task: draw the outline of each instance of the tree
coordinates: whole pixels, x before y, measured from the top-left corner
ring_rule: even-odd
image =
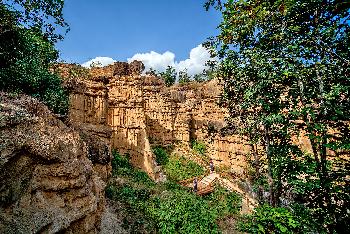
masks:
[[[221,33],[207,42],[206,46],[216,51],[221,60],[219,74],[224,83],[224,105],[228,107],[232,122],[250,123],[238,125],[237,131],[251,137],[253,143],[265,146],[265,157],[257,161],[268,165],[267,175],[269,184],[270,200],[271,205],[278,205],[281,196],[287,196],[282,192],[292,188],[297,201],[307,206],[320,224],[319,229],[325,227],[328,232],[349,232],[349,214],[346,207],[350,206],[348,171],[349,167],[349,158],[343,156],[350,153],[350,132],[349,125],[350,111],[349,48],[350,42],[349,38],[350,28],[349,24],[350,2],[334,0],[311,0],[307,1],[295,0],[281,1],[256,0],[230,1],[208,0],[205,7],[213,6],[222,13],[222,21],[219,27]],[[304,148],[296,146],[293,142],[293,137],[301,135],[307,137],[311,145],[311,158]],[[314,181],[303,182],[300,178],[306,176]]]
[[[179,82],[180,84],[184,84],[190,82],[191,80],[191,76],[188,75],[187,69],[184,70],[179,72]]]
[[[45,38],[55,41],[63,39],[63,33],[58,30],[62,30],[68,32],[69,28],[63,17],[64,0],[37,0],[33,1],[23,0],[1,0],[0,4],[2,8],[7,9],[7,13],[4,14],[4,16],[11,14],[15,17],[18,24],[25,28],[30,29],[34,29],[38,31],[42,31]],[[7,17],[5,17],[2,19],[9,22],[6,23],[11,23],[12,20]],[[0,28],[0,34],[2,31]]]
[[[166,70],[164,71],[166,72],[160,72],[159,75],[164,79],[166,86],[170,87],[171,86],[175,83],[177,74],[175,68],[171,66],[168,66]]]
[[[148,71],[146,71],[146,73],[147,75],[156,76],[158,75],[157,71],[151,67],[151,69],[150,67]]]
[[[68,94],[62,87],[62,82],[59,76],[50,71],[50,66],[57,61],[58,53],[54,46],[54,41],[60,37],[51,30],[49,25],[53,26],[48,21],[53,18],[57,20],[55,24],[63,24],[61,20],[61,12],[63,5],[63,1],[38,1],[34,4],[27,1],[2,1],[0,4],[0,13],[3,17],[0,18],[0,89],[8,92],[25,93],[35,97],[42,101],[53,111],[57,113],[63,114],[67,111],[68,105]],[[24,9],[23,12],[16,9]],[[40,13],[39,16],[34,14]]]

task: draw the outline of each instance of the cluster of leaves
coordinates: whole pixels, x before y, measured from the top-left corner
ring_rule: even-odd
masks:
[[[22,25],[24,15],[29,17],[32,14],[27,12],[31,9],[34,12],[36,12],[36,7],[43,7],[40,2],[38,5],[32,5],[23,1],[14,1],[19,4],[22,4],[27,14],[11,8],[10,1],[6,1],[6,3],[0,3],[0,90],[17,93],[25,93],[37,98],[45,103],[54,113],[65,114],[68,108],[68,94],[62,87],[62,82],[58,75],[50,71],[50,66],[58,59],[58,53],[54,46],[53,41],[49,41],[48,36],[43,35],[41,28],[33,26],[29,28]],[[47,9],[49,14],[55,14],[53,9]],[[62,16],[56,15],[59,19]],[[27,20],[23,22],[28,22],[28,18]],[[37,26],[37,23],[33,23]]]
[[[209,0],[206,4],[207,8],[213,6],[222,13],[222,21],[219,27],[220,33],[205,45],[220,57],[219,73],[224,85],[224,90],[222,104],[228,108],[233,131],[249,137],[253,150],[255,178],[266,177],[268,182],[269,203],[273,206],[279,206],[282,198],[305,205],[319,225],[319,232],[344,233],[350,230],[349,222],[350,218],[348,210],[350,197],[348,173],[349,166],[350,134],[349,122],[350,114],[349,46],[350,42],[350,5],[348,1],[300,0],[277,1],[245,0],[241,1],[219,0]],[[295,137],[305,137],[310,143],[310,148],[295,145]],[[257,152],[259,147],[264,147],[265,151],[264,156]]]
[[[163,78],[167,87],[169,87],[173,85],[174,83],[175,85],[177,74],[175,68],[171,66],[168,66],[166,70],[164,72],[160,72],[159,75],[159,76]]]
[[[41,32],[43,32],[43,36],[53,42],[63,39],[63,34],[67,33],[69,30],[68,24],[64,21],[63,14],[64,0],[37,0],[33,1],[21,0],[1,0],[0,3],[3,7],[14,13],[16,16],[16,21],[24,27],[31,30],[35,29]]]
[[[191,146],[193,150],[197,153],[201,155],[205,155],[206,151],[206,146],[203,142],[195,140],[192,140],[191,142]]]
[[[205,171],[203,167],[192,161],[185,158],[186,157],[176,155],[172,155],[169,159],[169,161],[164,167],[166,173],[169,179],[175,181],[179,181],[183,180],[204,174]]]
[[[112,165],[114,177],[123,177],[123,183],[110,183],[107,187],[106,194],[110,199],[122,202],[128,207],[128,211],[134,214],[138,219],[142,220],[142,226],[131,221],[125,222],[131,225],[134,231],[139,230],[147,230],[152,233],[152,227],[161,233],[219,233],[218,227],[216,223],[217,219],[236,214],[240,211],[241,199],[237,194],[231,193],[221,188],[217,190],[209,196],[205,197],[199,197],[189,190],[182,187],[170,180],[162,184],[154,184],[147,176],[143,177],[139,176],[140,171],[132,168],[126,157],[114,152],[114,157]],[[138,213],[142,211],[143,217]]]
[[[177,73],[175,68],[171,66],[168,66],[166,70],[163,72],[158,72],[155,70],[151,68],[147,73],[154,75],[158,75],[163,79],[164,79],[166,86],[170,87],[171,86],[175,84],[177,78],[178,76],[178,83],[181,84],[185,84],[191,82],[191,81],[202,82],[206,81],[211,80],[216,76],[216,64],[213,62],[208,62],[209,68],[202,71],[204,72],[197,74],[196,74],[192,76],[188,74],[188,73],[187,69],[178,72]]]
[[[124,155],[119,154],[116,150],[113,150],[112,154],[113,156],[112,163],[112,168],[113,168],[112,172],[113,176],[118,176],[116,175],[123,176],[128,176],[134,178],[136,182],[142,183],[149,186],[153,186],[154,182],[150,179],[146,172],[139,170],[134,168],[130,162],[130,159],[128,154]]]
[[[153,152],[156,157],[156,161],[158,165],[166,165],[169,161],[169,156],[167,151],[164,147],[157,145],[159,146],[156,146],[152,148]]]
[[[280,207],[272,207],[265,204],[257,208],[254,214],[245,216],[239,224],[239,230],[250,233],[257,233],[261,234],[270,233],[309,233],[312,231],[312,227],[309,222],[309,218],[303,219],[298,215],[286,208]]]

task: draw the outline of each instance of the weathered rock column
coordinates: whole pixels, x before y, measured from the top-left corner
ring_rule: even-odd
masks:
[[[69,126],[80,132],[80,135],[87,145],[89,158],[92,162],[96,171],[105,182],[106,182],[112,171],[111,164],[111,150],[110,146],[112,133],[111,129],[107,124],[108,104],[107,100],[108,96],[108,91],[106,85],[108,82],[108,78],[102,74],[101,76],[88,77],[81,79],[77,78],[71,80],[66,84],[70,91],[70,105],[68,119]]]
[[[115,68],[113,76],[109,82],[108,87],[109,94],[108,101],[109,108],[108,113],[108,123],[112,128],[112,147],[116,149],[123,154],[129,154],[133,165],[147,172],[153,179],[157,179],[153,154],[149,142],[146,130],[146,119],[144,107],[143,90],[143,85],[144,77],[140,75],[143,69],[143,64],[139,62],[134,62],[130,64],[121,62],[114,64]]]

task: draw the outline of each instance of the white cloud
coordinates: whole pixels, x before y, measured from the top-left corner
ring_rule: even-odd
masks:
[[[208,51],[201,45],[199,45],[191,50],[189,59],[184,60],[177,63],[176,67],[178,71],[181,71],[187,69],[187,73],[190,75],[201,73],[206,67],[207,69],[206,65],[205,65],[207,61],[212,60]]]
[[[116,62],[115,60],[109,57],[97,57],[84,63],[81,65],[84,67],[90,68],[90,67],[93,63],[99,66],[106,66],[115,62]]]
[[[152,51],[148,53],[138,53],[136,54],[132,57],[127,59],[128,62],[131,62],[135,60],[141,61],[144,63],[145,67],[145,71],[147,71],[151,68],[161,72],[165,71],[165,69],[169,66],[175,66],[175,54],[171,52],[168,51],[162,54],[157,53],[157,52]]]
[[[207,67],[205,65],[207,61],[212,60],[208,51],[202,45],[198,45],[198,46],[194,48],[190,51],[190,55],[188,59],[180,61],[175,61],[175,54],[168,51],[162,54],[152,51],[148,53],[139,53],[128,59],[128,63],[134,60],[138,60],[143,62],[145,66],[145,71],[149,70],[150,67],[162,73],[168,66],[174,66],[177,72],[187,69],[188,75],[192,75],[200,73]]]
[[[187,69],[188,74],[192,75],[200,73],[207,67],[205,65],[207,61],[211,60],[209,52],[201,45],[196,46],[198,47],[193,48],[190,52],[189,58],[185,60],[179,61],[175,61],[175,54],[169,51],[162,54],[153,51],[146,53],[138,53],[127,59],[128,62],[131,62],[135,60],[138,60],[143,62],[145,66],[145,72],[152,68],[162,73],[169,66],[173,66],[177,72]],[[117,61],[109,57],[97,57],[93,59],[82,64],[82,66],[86,67],[90,67],[91,63],[100,63],[103,67]]]

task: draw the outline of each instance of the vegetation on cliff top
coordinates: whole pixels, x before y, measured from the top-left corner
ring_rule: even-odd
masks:
[[[350,5],[348,1],[300,0],[277,1],[257,0],[230,1],[208,0],[205,7],[214,6],[222,15],[222,21],[219,27],[219,35],[206,43],[220,59],[219,75],[224,83],[223,106],[229,108],[233,131],[248,137],[253,148],[252,175],[258,186],[258,193],[262,195],[264,191],[263,184],[267,185],[268,200],[260,197],[261,202],[268,202],[272,207],[286,206],[295,213],[298,209],[293,204],[304,208],[298,215],[303,218],[306,210],[310,215],[310,220],[315,220],[316,225],[306,232],[350,233],[350,192],[349,169],[350,131],[349,127],[350,111],[350,82],[349,78],[350,36]],[[254,233],[276,232],[280,233],[296,231],[292,227],[284,225],[283,229],[260,221],[265,218],[266,206],[258,209],[253,221],[260,224],[259,230],[252,226],[248,231]],[[294,144],[296,136],[305,136],[310,143],[309,152],[305,152],[306,147]],[[264,156],[258,153],[258,147],[265,149]]]

